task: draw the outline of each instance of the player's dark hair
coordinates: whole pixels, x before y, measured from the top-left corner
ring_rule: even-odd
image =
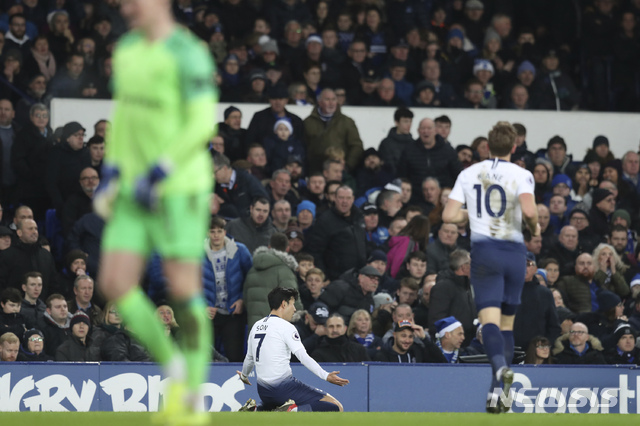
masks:
[[[22,302],[22,297],[21,293],[15,288],[12,287],[4,289],[0,295],[0,302],[5,303],[9,302],[9,301],[14,303],[21,304]]]
[[[272,234],[270,238],[269,247],[273,249],[278,251],[285,252],[289,244],[289,241],[286,235],[282,233],[277,232]]]
[[[400,107],[395,111],[394,116],[394,120],[395,122],[399,122],[401,118],[408,118],[413,119],[414,115],[408,108],[404,107]]]
[[[439,123],[452,124],[451,120],[447,115],[443,115],[438,117],[434,120],[435,123]]]
[[[226,225],[226,221],[222,218],[218,216],[212,216],[210,222],[209,229],[225,229]]]
[[[268,293],[268,300],[269,306],[271,310],[277,310],[281,306],[283,302],[289,302],[293,297],[294,301],[298,299],[298,290],[291,288],[276,287]]]
[[[499,157],[509,155],[516,140],[517,133],[513,126],[509,123],[504,121],[499,121],[489,133],[488,142],[490,151],[493,156],[497,156]]]

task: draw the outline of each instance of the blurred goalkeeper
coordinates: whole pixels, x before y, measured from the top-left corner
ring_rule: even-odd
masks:
[[[95,211],[107,220],[102,242],[102,255],[99,282],[105,295],[116,302],[123,320],[172,379],[164,397],[164,419],[171,424],[193,424],[206,422],[205,416],[197,413],[197,389],[207,377],[211,353],[211,332],[201,288],[200,261],[209,218],[208,202],[212,186],[212,167],[206,144],[212,133],[217,95],[212,80],[214,66],[207,50],[189,31],[178,26],[172,17],[170,0],[122,0],[120,10],[132,29],[119,40],[113,59],[113,84],[115,104],[102,173],[102,182],[94,198]],[[151,251],[158,251],[164,259],[164,270],[176,318],[182,329],[178,348],[166,335],[153,306],[138,284]]]
[[[288,288],[276,287],[268,295],[268,302],[271,309],[270,315],[256,322],[251,329],[247,343],[247,351],[242,370],[237,372],[243,382],[251,386],[248,376],[255,366],[256,371],[258,392],[263,403],[259,408],[255,400],[249,399],[239,411],[343,411],[343,407],[339,401],[324,391],[301,382],[293,377],[290,362],[292,353],[307,368],[320,378],[338,386],[346,386],[350,381],[338,376],[339,371],[327,372],[307,354],[296,328],[290,322],[296,310],[295,303],[299,296],[297,290]]]

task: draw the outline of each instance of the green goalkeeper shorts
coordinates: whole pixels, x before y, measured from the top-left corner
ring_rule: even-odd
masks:
[[[194,260],[199,261],[203,255],[203,249],[210,217],[209,204],[210,193],[199,193],[195,194],[174,194],[163,197],[160,202],[157,210],[153,212],[146,210],[130,197],[124,196],[119,196],[114,203],[112,216],[105,226],[102,241],[102,252],[132,252],[147,257],[154,251],[167,259]]]

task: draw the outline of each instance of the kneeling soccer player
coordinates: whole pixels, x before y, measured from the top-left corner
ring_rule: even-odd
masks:
[[[255,366],[257,379],[258,393],[263,403],[259,410],[288,411],[344,411],[341,403],[326,392],[302,383],[293,377],[290,365],[291,354],[293,353],[301,363],[320,378],[336,385],[343,386],[350,382],[338,376],[339,371],[327,372],[307,354],[296,329],[290,322],[296,310],[294,304],[298,297],[298,290],[278,287],[269,292],[268,300],[271,311],[270,315],[256,322],[251,329],[248,340],[248,350],[244,362],[242,371],[237,373],[245,384],[250,385],[248,376]],[[239,411],[256,411],[256,402],[251,398]]]

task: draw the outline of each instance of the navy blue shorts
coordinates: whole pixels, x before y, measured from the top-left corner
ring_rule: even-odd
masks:
[[[308,385],[291,376],[276,386],[272,386],[257,384],[258,393],[261,399],[264,410],[270,410],[284,404],[288,399],[293,399],[298,406],[309,404],[316,402],[323,398],[327,393],[319,389]]]
[[[526,248],[524,244],[512,242],[486,239],[472,242],[471,252],[471,264],[470,279],[473,287],[476,306],[478,311],[488,307],[497,307],[503,309],[505,305],[518,306],[521,302],[521,295],[524,284],[526,269]]]

